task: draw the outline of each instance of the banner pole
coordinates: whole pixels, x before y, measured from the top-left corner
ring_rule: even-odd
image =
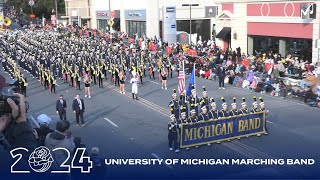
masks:
[[[186,77],[185,68],[185,59],[183,59],[182,66],[183,66],[184,80],[184,92],[186,89],[186,83],[185,78],[186,80],[185,75]],[[185,102],[186,100],[186,91],[185,93]]]

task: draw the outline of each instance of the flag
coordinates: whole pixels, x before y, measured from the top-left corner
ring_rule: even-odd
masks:
[[[184,84],[185,80],[185,74],[183,70],[181,70],[179,71],[178,80],[178,86],[179,94],[180,94],[184,91],[185,87],[185,82]]]
[[[189,96],[191,95],[192,85],[196,86],[195,85],[195,64],[194,66],[189,80],[189,83],[186,95]]]

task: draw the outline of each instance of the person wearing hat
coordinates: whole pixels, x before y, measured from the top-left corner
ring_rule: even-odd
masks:
[[[230,112],[230,116],[235,116],[239,115],[239,113],[237,107],[236,101],[236,97],[233,97],[233,103],[231,104],[232,108],[232,110]]]
[[[223,103],[222,104],[222,110],[219,111],[219,115],[218,119],[222,118],[226,118],[229,117],[230,113],[227,107],[227,104],[223,96],[221,99]]]
[[[169,144],[169,150],[172,151],[174,147],[176,153],[179,152],[178,145],[178,127],[175,116],[173,113],[170,117],[170,122],[168,124],[168,142],[169,140],[168,146]]]
[[[266,117],[269,111],[267,110],[266,110],[264,101],[262,97],[259,97],[260,103],[259,102],[260,108],[260,112],[265,112],[265,115]],[[265,126],[265,134],[268,134],[267,130],[267,126]]]
[[[201,87],[203,88],[203,96],[200,100],[200,107],[203,108],[201,107],[206,106],[207,110],[209,109],[209,104],[210,100],[208,96],[207,95],[206,87],[205,86]]]
[[[253,106],[250,112],[252,114],[259,112],[260,112],[260,108],[259,110],[257,100],[255,95],[254,97],[254,103],[253,101],[252,106]]]
[[[196,94],[196,90],[194,86],[195,85],[192,85],[191,96],[190,95],[188,102],[189,100],[190,110],[194,109],[196,111],[196,115],[198,115],[198,109],[199,99]]]
[[[186,112],[181,112],[181,114],[178,122],[179,126],[180,129],[181,125],[182,124],[188,124],[188,123],[187,119],[188,121],[186,114]]]
[[[211,104],[211,110],[209,110],[208,115],[209,115],[209,119],[211,120],[215,120],[218,119],[219,115],[219,111],[216,107],[216,102],[215,104],[214,98],[211,98],[210,100],[211,102],[210,106]]]
[[[250,114],[249,110],[247,108],[246,100],[244,96],[242,99],[243,102],[241,104],[241,109],[238,110],[238,115],[245,115]]]
[[[39,146],[44,146],[44,144],[46,137],[48,134],[53,132],[53,130],[49,127],[50,121],[51,123],[51,118],[49,117],[45,114],[42,114],[37,117],[37,122],[38,122],[40,127],[36,129],[35,129],[37,133],[38,136],[37,141]]]
[[[207,108],[208,107],[205,106],[201,107],[201,112],[198,116],[197,122],[198,120],[198,122],[201,121],[208,121],[209,119]]]
[[[198,118],[197,118],[195,109],[193,109],[190,111],[190,115],[188,119],[188,123],[193,123],[197,122]]]
[[[172,96],[172,100],[170,101],[168,107],[169,105],[171,114],[174,114],[176,119],[179,119],[179,111],[180,107],[179,106],[179,101],[177,99],[176,89],[174,89],[173,92]]]

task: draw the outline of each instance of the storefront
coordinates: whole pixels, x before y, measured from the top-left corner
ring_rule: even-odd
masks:
[[[127,34],[131,36],[131,35],[138,34],[139,37],[146,35],[146,10],[125,10],[125,16],[126,28]]]
[[[108,24],[109,16],[109,11],[96,11],[96,12],[97,28],[99,30],[107,30],[109,26]],[[113,30],[115,30],[119,31],[120,29],[120,10],[115,10],[111,12],[114,13],[115,16],[113,20],[114,21],[114,25],[112,26]]]
[[[316,5],[311,2],[306,3],[296,2],[289,2],[285,3],[273,3],[251,4],[247,4],[247,12],[248,20],[247,24],[248,40],[249,52],[256,50],[267,53],[271,51],[275,53],[280,54],[284,57],[288,54],[310,61],[312,61],[312,44],[314,32],[314,24]]]
[[[312,56],[312,39],[291,38],[281,37],[259,36],[250,36],[248,37],[253,39],[253,49],[258,51],[268,53],[266,52],[271,52],[275,53],[280,54],[284,57],[286,57],[286,54],[290,54],[295,57],[299,57],[299,59],[306,59],[311,60]]]

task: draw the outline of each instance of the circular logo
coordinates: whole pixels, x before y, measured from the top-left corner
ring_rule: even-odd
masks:
[[[45,172],[51,167],[53,161],[54,161],[49,149],[43,146],[39,146],[41,147],[36,148],[30,155],[28,160],[30,168],[36,172],[40,173]]]

